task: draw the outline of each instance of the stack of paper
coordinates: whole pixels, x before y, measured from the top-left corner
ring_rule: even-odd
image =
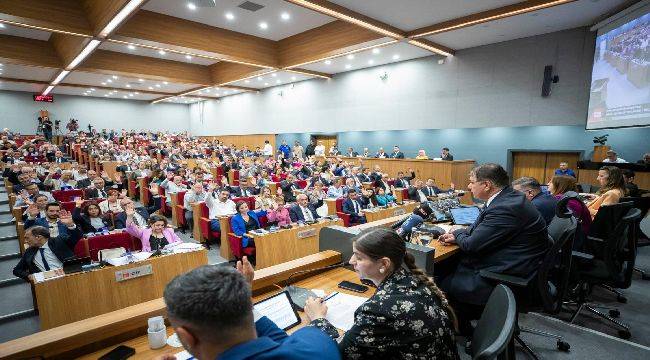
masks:
[[[351,329],[354,323],[354,314],[357,308],[363,304],[368,298],[340,293],[338,293],[326,301],[328,310],[325,318],[335,327],[344,331]]]

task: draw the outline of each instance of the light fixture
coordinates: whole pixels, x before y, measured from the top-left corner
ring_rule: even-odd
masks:
[[[190,2],[190,3],[187,4],[187,7],[191,10],[196,10],[197,6],[194,4]]]
[[[135,95],[139,95],[140,93],[139,92],[135,92]]]
[[[107,85],[106,82],[101,82],[101,85],[106,86]]]
[[[326,65],[330,65],[332,63],[331,60],[325,60],[324,63]]]
[[[153,87],[149,86],[148,89],[150,90],[154,90]]]
[[[112,31],[116,29],[119,24],[123,21],[145,1],[143,0],[131,0],[122,9],[104,28],[100,33],[99,36],[105,39]]]
[[[130,84],[126,84],[127,89],[128,88],[131,88],[131,85]]]
[[[159,88],[162,86],[159,84],[155,84],[156,87]]]
[[[374,64],[374,60],[370,59],[368,62],[369,65],[373,65]]]
[[[134,45],[130,44],[126,47],[130,50],[135,50],[136,48]]]
[[[281,19],[286,21],[290,19],[291,17],[289,13],[285,12],[284,11],[281,15]]]
[[[85,47],[72,61],[66,68],[67,70],[71,70],[75,68],[82,61],[93,51],[99,46],[100,42],[99,40],[92,39]]]
[[[271,75],[272,77],[276,77],[278,75],[276,73],[272,73]]]
[[[276,84],[280,84],[283,82],[280,80],[276,80]]]
[[[352,67],[352,65],[350,64],[346,64],[345,67],[345,69],[351,69]]]
[[[165,85],[166,85],[170,84],[166,81],[163,81],[164,86]]]
[[[188,60],[192,60],[192,56],[191,55],[187,55],[184,57]]]
[[[5,25],[1,23],[0,24],[0,28],[5,28]]]
[[[266,82],[265,81],[264,85],[267,86],[270,84]]]
[[[105,94],[104,97],[107,97],[111,94]]]
[[[348,54],[346,58],[349,60],[352,60],[356,57],[352,54]]]
[[[125,99],[129,98],[125,95],[122,97]]]
[[[90,88],[90,91],[96,91],[96,89],[94,88]]]
[[[264,30],[268,29],[268,24],[265,22],[260,22],[258,25],[260,29]]]
[[[398,54],[396,54],[392,56],[393,61],[394,60],[398,60],[400,57],[400,55]]]
[[[111,77],[114,79],[118,79],[118,76],[114,75]]]
[[[51,92],[54,87],[53,85],[49,86],[48,86],[44,92],[43,91],[42,95],[47,95]]]
[[[296,79],[295,75],[294,77],[293,75],[291,78],[292,81],[295,81]]]
[[[366,46],[359,48],[347,51],[346,52],[328,56],[318,59],[307,61],[302,63],[292,64],[283,68],[286,70],[290,69],[294,69],[300,66],[306,65],[322,61],[326,61],[330,59],[341,57],[349,54],[353,54],[358,53],[369,50],[373,48],[386,46],[396,43],[400,41],[392,39],[394,40],[389,40],[383,43]],[[294,1],[292,0],[286,0],[289,1]]]
[[[165,51],[161,49],[162,50],[160,50],[157,52],[161,55],[166,55],[166,52]]]
[[[131,97],[135,96],[131,93],[127,96]]]
[[[71,72],[67,70],[62,70],[58,75],[52,82],[51,85],[56,85],[66,76]]]
[[[144,79],[140,78],[137,80],[140,82],[144,82]]]
[[[408,43],[415,46],[425,49],[432,52],[437,53],[444,56],[453,56],[453,51],[450,49],[446,48],[442,48],[435,46],[433,46],[433,43],[429,42],[425,39],[416,39],[412,40],[409,40]]]
[[[245,79],[245,83],[250,83],[250,80],[247,79],[246,81]]]
[[[376,55],[380,53],[382,51],[378,48],[373,48],[372,50],[372,54]]]
[[[231,12],[227,12],[225,15],[226,19],[230,20],[231,21],[235,19],[235,17]]]
[[[258,81],[262,81],[263,79],[263,77],[258,76],[257,79]]]
[[[106,82],[111,83],[114,81],[111,79],[107,79]]]

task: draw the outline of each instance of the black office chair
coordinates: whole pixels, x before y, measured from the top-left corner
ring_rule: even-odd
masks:
[[[590,302],[588,297],[593,286],[599,286],[604,287],[618,294],[618,300],[622,302],[627,301],[617,289],[628,288],[631,284],[636,256],[636,238],[634,225],[641,213],[640,209],[631,208],[632,204],[629,202],[600,207],[597,217],[603,219],[612,218],[612,223],[607,226],[603,225],[595,231],[605,230],[609,227],[613,227],[611,231],[601,233],[601,237],[587,236],[590,253],[573,252],[575,271],[578,275],[578,284],[576,288],[575,300],[566,304],[575,305],[576,309],[570,319],[572,324],[583,309],[585,309],[619,327],[618,336],[624,339],[629,339],[631,335],[629,326],[615,319],[620,315],[619,309],[609,309],[609,315],[597,310],[605,306]],[[622,210],[627,211],[616,222],[616,219]]]
[[[642,232],[640,226],[641,222],[647,214],[650,208],[650,197],[625,197],[620,199],[620,202],[632,202],[634,207],[640,210],[641,214],[639,218],[635,223],[636,245],[637,249],[640,247],[650,246],[650,240],[647,235]],[[634,271],[640,274],[643,280],[650,280],[650,275],[643,270],[635,266]]]
[[[573,241],[577,230],[577,221],[567,207],[567,203],[572,199],[577,199],[577,193],[567,194],[556,205],[556,215],[548,227],[548,232],[550,247],[538,270],[527,278],[522,278],[514,276],[494,273],[481,270],[480,275],[484,278],[507,285],[514,289],[517,299],[518,313],[527,313],[533,311],[541,311],[552,315],[560,313],[569,282],[571,266]],[[539,359],[534,351],[519,337],[519,333],[523,332],[557,339],[557,348],[562,351],[569,351],[570,345],[561,336],[532,328],[522,327],[517,326],[515,339],[532,358]]]
[[[513,337],[516,328],[517,308],[515,297],[510,289],[504,285],[498,285],[492,292],[483,312],[474,331],[471,347],[471,354],[473,359],[488,360],[488,359],[515,360],[515,355]]]
[[[577,185],[579,192],[586,193],[596,193],[600,188],[600,186],[596,185],[589,184],[585,183],[580,183],[582,184],[577,184]]]

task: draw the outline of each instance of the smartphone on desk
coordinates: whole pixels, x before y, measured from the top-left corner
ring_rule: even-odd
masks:
[[[356,284],[348,281],[343,281],[338,284],[338,287],[347,290],[362,293],[368,290],[368,287],[363,285]]]
[[[106,354],[99,358],[99,360],[123,360],[129,358],[135,354],[135,349],[124,345],[120,345]]]

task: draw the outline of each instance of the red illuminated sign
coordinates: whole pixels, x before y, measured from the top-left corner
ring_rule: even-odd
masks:
[[[54,99],[53,95],[33,95],[33,100],[39,102],[53,102],[54,100]]]

